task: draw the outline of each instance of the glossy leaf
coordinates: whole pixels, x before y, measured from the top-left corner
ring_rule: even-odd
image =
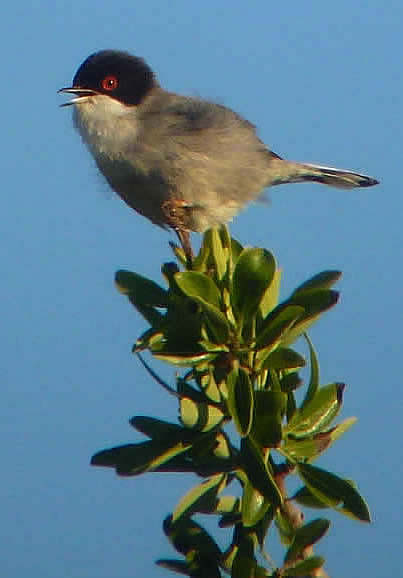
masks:
[[[356,422],[356,418],[348,418],[348,419],[328,430],[314,435],[306,439],[294,438],[287,437],[283,446],[282,447],[283,450],[291,460],[302,461],[310,460],[311,461],[319,456],[322,452],[326,450]]]
[[[270,285],[266,290],[263,296],[259,307],[262,318],[264,318],[277,306],[279,298],[280,290],[280,285],[282,273],[280,269],[276,269],[272,281]]]
[[[215,441],[215,446],[213,450],[213,454],[217,457],[223,459],[229,459],[232,455],[231,448],[229,440],[226,434],[221,431],[221,432],[217,434]]]
[[[304,399],[301,405],[301,409],[314,397],[319,387],[320,376],[319,363],[316,351],[310,339],[307,334],[303,334],[308,344],[310,355],[310,379],[306,394]]]
[[[291,499],[296,501],[299,504],[306,507],[318,509],[325,509],[329,508],[329,505],[325,503],[317,497],[305,486],[304,486],[299,489]]]
[[[292,438],[287,438],[282,448],[285,453],[290,460],[291,461],[304,461],[316,458],[331,445],[332,441],[330,434],[326,433],[320,433],[306,439]]]
[[[207,303],[200,302],[205,315],[207,324],[213,341],[218,344],[225,344],[228,342],[230,334],[230,327],[227,319],[223,313],[217,308]]]
[[[282,440],[282,420],[285,412],[287,401],[287,395],[279,391],[265,391],[255,391],[255,405],[253,423],[253,427],[251,431],[251,436],[257,443],[260,447],[278,447]]]
[[[253,487],[259,491],[274,507],[280,506],[282,502],[282,495],[263,459],[262,453],[253,441],[248,438],[243,438],[241,442],[241,458],[243,466],[243,470]]]
[[[202,377],[204,377],[201,381],[201,386],[204,392],[208,399],[218,404],[221,400],[221,394],[218,387],[214,377],[214,373],[211,369],[210,372]]]
[[[279,347],[269,355],[264,362],[263,367],[265,369],[273,369],[277,370],[292,369],[298,369],[304,367],[306,363],[305,359],[300,354],[293,350],[288,348]]]
[[[319,541],[329,529],[330,524],[329,520],[319,518],[297,528],[295,532],[294,539],[286,554],[285,559],[286,562],[298,559],[304,551],[305,549]]]
[[[338,281],[342,275],[341,271],[333,270],[326,270],[314,276],[307,281],[302,284],[294,291],[292,295],[295,296],[304,292],[313,290],[322,289],[328,289],[334,285]]]
[[[196,486],[190,490],[181,498],[172,515],[172,523],[174,524],[184,516],[188,517],[197,512],[210,512],[215,509],[217,494],[221,491],[227,475],[222,474],[218,474]]]
[[[236,372],[233,372],[232,378],[228,380],[228,406],[238,432],[242,437],[247,436],[252,425],[254,402],[253,386],[249,377],[246,371],[241,368]]]
[[[241,505],[242,522],[245,527],[251,527],[256,525],[264,516],[270,506],[270,502],[257,490],[247,481],[244,486]]]
[[[198,403],[187,397],[183,397],[180,402],[180,415],[182,423],[185,427],[205,432],[209,431],[222,422],[224,415],[220,409],[212,405],[205,403]]]
[[[254,532],[256,536],[257,541],[261,550],[263,550],[265,541],[270,527],[273,521],[275,513],[274,506],[270,505],[263,517],[257,524],[254,528]]]
[[[187,367],[197,366],[199,364],[211,361],[217,357],[217,353],[213,353],[202,351],[195,353],[182,354],[177,352],[173,352],[168,350],[158,350],[152,352],[155,358],[178,366]]]
[[[236,263],[232,280],[232,302],[235,309],[245,318],[256,313],[265,292],[272,281],[276,268],[276,264],[274,258],[271,253],[263,249],[251,248],[243,250]]]
[[[228,251],[225,251],[217,228],[212,228],[206,232],[206,235],[211,234],[211,238],[210,242],[211,248],[211,254],[213,259],[218,280],[221,280],[224,276],[227,269]]]
[[[230,329],[229,324],[225,316],[220,310],[220,302],[221,300],[219,290],[211,278],[204,274],[193,271],[176,274],[175,279],[178,285],[185,294],[199,304],[204,312],[212,337],[216,343],[226,343],[229,338]]]
[[[310,464],[298,464],[298,473],[311,492],[324,503],[332,507],[345,514],[365,522],[370,522],[370,515],[367,504],[356,489],[350,482],[324,470]]]
[[[297,562],[293,565],[288,567],[282,572],[282,576],[287,577],[306,576],[310,575],[315,576],[320,576],[317,573],[313,574],[313,572],[323,567],[325,561],[323,557],[317,556],[311,556],[301,561]]]
[[[317,320],[320,315],[335,305],[338,301],[339,293],[335,291],[322,289],[304,292],[293,297],[287,302],[291,304],[301,306],[305,309],[305,313],[298,321],[295,325],[289,332],[283,341],[283,346],[287,346],[291,344],[299,337]]]
[[[304,437],[312,435],[321,431],[329,425],[341,409],[344,384],[335,383],[320,388],[312,399],[302,409],[295,412],[286,429],[287,433],[297,437]]]
[[[266,349],[266,355],[268,355],[277,345],[281,343],[284,337],[304,314],[304,307],[293,305],[288,305],[286,306],[280,306],[272,311],[272,312],[262,323],[259,328],[259,332],[256,339],[256,347],[259,349]]]
[[[186,271],[175,274],[175,279],[176,283],[186,296],[192,299],[196,299],[201,302],[205,302],[219,309],[220,305],[220,293],[216,285],[212,279],[206,275],[202,273],[194,271]]]

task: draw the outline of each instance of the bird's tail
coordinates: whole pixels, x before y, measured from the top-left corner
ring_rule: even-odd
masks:
[[[375,185],[379,183],[379,181],[371,177],[347,170],[333,168],[331,167],[287,161],[279,158],[275,158],[271,160],[273,172],[273,177],[272,185],[296,182],[312,181],[339,188],[347,189],[357,187],[367,187]]]

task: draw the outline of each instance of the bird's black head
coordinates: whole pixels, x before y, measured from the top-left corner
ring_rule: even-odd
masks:
[[[87,89],[96,93],[107,95],[127,105],[136,105],[140,104],[157,82],[152,71],[143,59],[136,57],[125,52],[112,50],[103,50],[90,55],[80,66],[73,79],[73,88]]]

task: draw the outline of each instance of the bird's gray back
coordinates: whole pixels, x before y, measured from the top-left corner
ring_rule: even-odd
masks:
[[[206,101],[164,92],[153,96],[148,106],[143,109],[139,121],[139,134],[130,154],[141,171],[158,174],[161,181],[165,183],[169,197],[180,200],[185,199],[190,208],[188,228],[195,230],[203,230],[208,227],[229,220],[249,201],[255,199],[269,182],[268,171],[271,159],[279,157],[269,151],[256,135],[255,127],[228,108]]]

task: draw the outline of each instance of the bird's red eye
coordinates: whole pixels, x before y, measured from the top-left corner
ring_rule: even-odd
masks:
[[[101,83],[103,90],[107,91],[111,91],[115,90],[118,86],[118,80],[116,76],[112,75],[105,76]]]

